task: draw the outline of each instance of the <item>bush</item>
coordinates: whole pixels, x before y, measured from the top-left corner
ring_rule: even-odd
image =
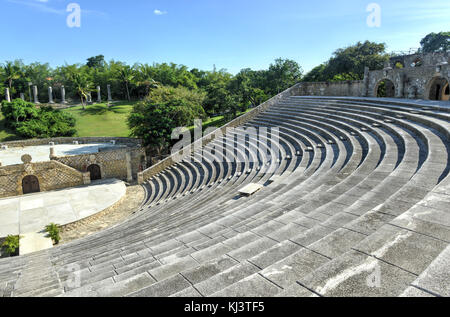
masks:
[[[9,235],[5,240],[2,245],[2,247],[5,253],[10,256],[18,255],[18,251],[20,242],[19,243],[20,237],[21,236],[15,236]]]
[[[1,109],[2,113],[5,118],[7,127],[14,129],[22,122],[35,118],[39,118],[38,110],[34,104],[24,101],[21,99],[15,99],[11,102],[3,101]]]
[[[206,117],[203,107],[201,105],[204,99],[204,94],[189,90],[182,87],[177,88],[165,87],[161,87],[153,90],[151,94],[143,101],[136,104],[128,119],[128,124],[132,131],[133,135],[144,140],[145,144],[157,148],[159,152],[168,147],[171,142],[171,135],[174,128],[190,126],[194,123],[194,119],[202,119]]]
[[[40,138],[63,137],[70,137],[76,134],[75,124],[76,122],[74,118],[70,114],[48,107],[37,108],[34,104],[26,102],[21,99],[16,99],[9,103],[7,102],[2,102],[2,112],[6,120],[6,125],[11,128],[20,136],[26,138]]]
[[[59,243],[61,239],[60,235],[60,231],[57,225],[53,223],[50,223],[52,224],[46,226],[46,231],[49,235],[49,237],[53,240],[54,244],[59,244]]]

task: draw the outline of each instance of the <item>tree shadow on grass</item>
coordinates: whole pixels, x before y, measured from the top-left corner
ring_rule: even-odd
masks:
[[[24,138],[22,138],[16,135],[14,131],[8,128],[6,128],[6,121],[7,120],[3,119],[1,120],[0,121],[0,132],[4,131],[5,132],[10,135],[7,136],[3,138],[0,138],[0,142],[4,142],[20,140]]]
[[[80,108],[80,115],[103,115],[109,112],[115,113],[118,114],[125,114],[130,112],[129,106],[133,104],[131,104],[126,102],[118,102],[109,106],[106,104],[98,104],[87,106],[84,110]]]

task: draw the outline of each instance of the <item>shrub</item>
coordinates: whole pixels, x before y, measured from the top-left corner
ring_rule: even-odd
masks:
[[[6,125],[14,130],[19,136],[27,138],[40,138],[63,137],[69,137],[76,134],[75,123],[75,119],[70,114],[48,107],[37,108],[33,103],[26,102],[21,99],[16,99],[11,102],[2,102],[2,112],[6,120]]]
[[[2,249],[3,247],[5,253],[10,256],[18,255],[19,244],[20,236],[17,236],[9,235],[5,240],[3,244],[2,245]]]
[[[50,223],[52,224],[46,226],[46,231],[49,235],[49,237],[53,240],[54,244],[59,244],[59,243],[61,239],[60,235],[60,231],[57,225],[53,223]]]

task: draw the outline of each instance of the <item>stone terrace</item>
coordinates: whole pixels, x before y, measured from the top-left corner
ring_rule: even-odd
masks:
[[[123,223],[93,235],[53,249],[21,257],[0,260],[0,296],[296,296],[450,296],[450,178],[449,174],[450,134],[450,111],[449,107],[414,103],[406,100],[382,100],[366,98],[301,97],[286,96],[243,124],[247,127],[280,127],[279,148],[266,148],[266,141],[249,134],[244,145],[231,153],[223,145],[223,140],[241,136],[239,129],[207,144],[206,149],[216,148],[200,160],[196,156],[174,164],[145,182],[147,197],[139,212]],[[238,191],[250,183],[261,184],[263,188],[250,197],[239,196]],[[235,161],[221,160],[223,152],[235,157]]]

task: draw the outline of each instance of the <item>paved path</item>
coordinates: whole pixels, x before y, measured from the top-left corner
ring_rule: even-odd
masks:
[[[93,215],[111,206],[121,199],[126,193],[126,185],[121,181],[112,179],[95,182],[89,186],[85,186],[55,191],[14,197],[0,200],[0,237],[4,237],[11,234],[14,235],[41,231],[47,225],[52,222],[62,226],[85,218]]]

